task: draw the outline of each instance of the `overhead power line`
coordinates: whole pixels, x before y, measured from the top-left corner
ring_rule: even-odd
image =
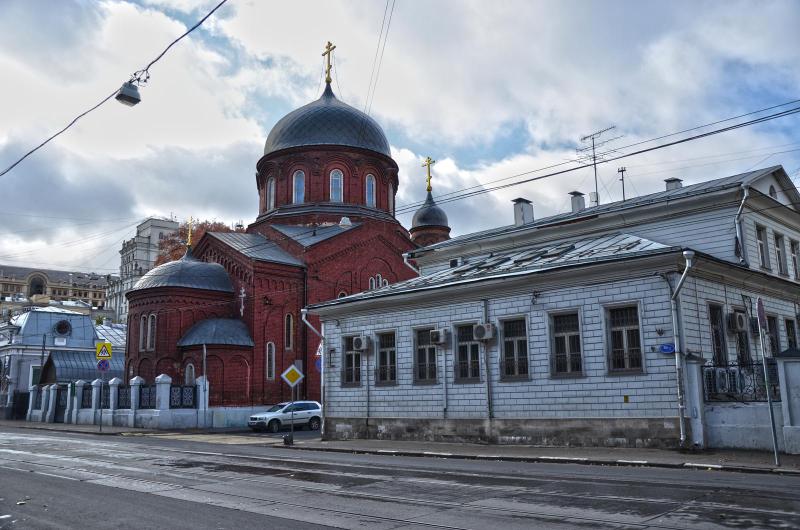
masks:
[[[197,28],[228,0],[222,0],[210,11],[194,25],[181,35],[168,44],[165,49],[152,60],[142,69],[135,72],[130,78],[129,83],[140,84],[145,84],[150,78],[149,69],[165,55],[169,49]],[[82,118],[104,104],[109,100],[118,95],[120,91],[119,87],[99,102],[76,117],[64,127],[27,152],[8,167],[0,173],[0,177],[4,176],[31,155],[76,124]]]

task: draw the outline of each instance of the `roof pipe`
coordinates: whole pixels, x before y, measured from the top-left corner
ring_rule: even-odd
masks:
[[[409,262],[409,260],[412,256],[410,252],[407,252],[402,254],[404,263],[405,265],[419,275],[419,269],[417,268]]]
[[[746,201],[749,197],[749,186],[742,186],[743,192],[743,197],[734,219],[736,234],[736,242],[737,246],[736,250],[738,254],[740,265],[749,266],[746,255],[744,244],[744,232],[742,226],[741,217]]]
[[[675,363],[679,426],[680,432],[680,447],[685,447],[686,441],[685,400],[683,384],[683,360],[681,356],[681,333],[679,325],[678,308],[678,298],[690,270],[694,264],[695,252],[691,250],[686,250],[682,252],[685,260],[685,267],[683,272],[676,287],[673,289],[666,275],[662,275],[670,289],[671,293],[671,309],[673,329],[674,353]]]

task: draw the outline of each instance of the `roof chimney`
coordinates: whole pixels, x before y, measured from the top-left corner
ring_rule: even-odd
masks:
[[[515,226],[519,226],[533,222],[534,218],[532,202],[523,198],[518,198],[511,201],[514,203],[514,222]]]
[[[571,202],[572,212],[575,213],[581,211],[585,209],[585,201],[584,194],[578,191],[573,191],[568,194],[571,195]]]
[[[666,191],[682,188],[682,180],[679,178],[674,177],[663,180],[666,184]]]

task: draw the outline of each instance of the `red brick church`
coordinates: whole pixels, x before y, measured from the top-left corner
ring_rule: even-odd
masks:
[[[263,155],[256,164],[256,184],[259,196],[259,215],[244,233],[206,233],[194,247],[189,244],[184,258],[160,266],[147,273],[127,295],[129,302],[128,341],[126,371],[129,377],[141,376],[150,384],[158,374],[169,374],[175,383],[189,383],[203,374],[203,349],[206,348],[205,370],[210,382],[210,406],[239,406],[272,403],[289,398],[289,388],[279,379],[283,369],[296,362],[306,374],[299,396],[314,399],[320,398],[319,337],[300,320],[302,307],[414,277],[415,272],[404,263],[402,254],[420,245],[448,238],[447,218],[430,197],[414,217],[412,235],[394,218],[395,198],[398,186],[398,168],[381,127],[371,117],[335,98],[328,75],[323,96],[281,118],[268,135]],[[311,322],[319,330],[319,321]]]

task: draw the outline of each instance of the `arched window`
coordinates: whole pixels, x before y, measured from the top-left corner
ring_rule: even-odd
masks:
[[[273,210],[275,207],[275,179],[272,177],[270,177],[267,182],[266,193],[266,210],[269,211]]]
[[[330,174],[330,202],[343,202],[343,175],[342,171],[338,169],[333,169]]]
[[[379,287],[383,285],[383,281],[382,276],[381,274],[377,274],[376,279],[376,286]]]
[[[393,184],[390,183],[388,187],[388,210],[390,214],[394,215],[394,208],[395,210],[394,201],[394,189]]]
[[[376,183],[374,175],[368,174],[365,181],[365,196],[366,206],[374,208],[376,205],[376,196],[375,191],[376,187]]]
[[[265,371],[266,379],[269,380],[275,380],[275,344],[269,341],[266,345]]]
[[[370,277],[369,280],[369,289],[372,290],[376,288],[376,280],[374,277]]]
[[[389,280],[384,278],[382,282],[382,286],[384,286],[384,287],[389,285]]]
[[[293,203],[297,204],[304,202],[305,181],[305,173],[301,170],[296,170],[293,175]]]
[[[156,314],[152,314],[148,316],[147,337],[147,350],[151,351],[155,349],[156,337]]]
[[[146,343],[147,331],[147,317],[143,314],[140,319],[139,338],[139,351],[145,351],[147,342]]]
[[[195,370],[194,365],[190,363],[185,366],[184,372],[184,385],[195,385]]]
[[[293,346],[293,318],[291,314],[287,314],[285,318],[285,334],[284,341],[285,349],[291,350]]]

